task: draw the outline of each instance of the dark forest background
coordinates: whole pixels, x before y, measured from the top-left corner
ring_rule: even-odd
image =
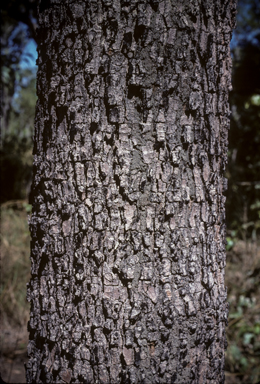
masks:
[[[226,284],[228,288],[228,299],[230,303],[229,324],[227,331],[229,345],[226,354],[226,384],[238,383],[257,384],[260,380],[260,226],[260,4],[259,0],[238,0],[237,26],[231,42],[231,51],[233,62],[233,89],[230,94],[230,103],[229,162],[226,174],[229,186],[227,194],[227,257]],[[25,351],[27,340],[26,326],[29,316],[29,307],[26,301],[26,284],[29,280],[30,274],[28,217],[31,209],[28,199],[32,174],[33,129],[36,98],[36,67],[30,44],[37,44],[37,0],[10,0],[1,5],[1,144],[0,148],[1,164],[1,285],[0,289],[1,307],[1,353],[2,375],[7,382],[14,382],[17,373],[17,382],[22,382],[24,375],[22,364],[26,356]]]

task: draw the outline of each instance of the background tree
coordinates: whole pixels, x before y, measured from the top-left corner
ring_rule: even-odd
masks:
[[[35,87],[36,69],[34,65],[32,56],[26,48],[31,40],[36,39],[35,34],[36,24],[36,1],[9,1],[1,4],[1,145],[0,149],[1,163],[1,186],[2,184],[0,202],[3,203],[9,200],[25,199],[28,195],[31,180],[32,168],[32,140],[34,120],[34,113],[36,100]]]
[[[12,0],[1,3],[1,75],[1,117],[2,115],[1,128],[3,131],[7,130],[11,108],[12,98],[15,92],[16,81],[22,77],[19,76],[20,72],[20,63],[23,52],[26,45],[30,39],[37,40],[36,33],[37,22],[36,19],[37,0]]]
[[[238,0],[237,25],[231,43],[231,48],[233,64],[232,79],[233,89],[230,95],[231,113],[231,125],[229,135],[229,158],[227,172],[229,183],[227,194],[227,226],[228,230],[227,245],[228,252],[227,256],[226,281],[228,288],[228,300],[230,304],[228,333],[228,347],[226,355],[226,380],[227,384],[248,383],[257,384],[260,380],[260,356],[259,352],[260,340],[260,325],[259,310],[257,304],[260,293],[260,256],[259,239],[260,217],[260,181],[259,177],[260,153],[260,128],[259,124],[260,110],[260,43],[260,2],[253,0]]]
[[[238,2],[238,8],[237,27],[234,34],[231,46],[233,57],[233,90],[230,95],[231,111],[231,128],[229,138],[229,159],[228,170],[229,186],[227,198],[227,223],[230,230],[230,235],[234,238],[243,236],[244,239],[251,237],[255,242],[256,234],[260,227],[260,180],[259,176],[260,158],[260,132],[259,127],[260,103],[260,2],[252,0],[246,2],[242,0]]]
[[[225,324],[227,317],[226,291],[224,285],[225,247],[224,192],[226,183],[223,177],[227,155],[228,103],[228,89],[230,85],[230,60],[229,45],[234,18],[235,5],[230,1],[159,2],[99,1],[65,3],[61,1],[40,2],[39,11],[39,67],[37,89],[38,94],[34,154],[34,174],[32,190],[31,245],[32,277],[28,290],[31,307],[29,354],[26,377],[29,383],[71,382],[128,383],[215,383],[224,381]]]

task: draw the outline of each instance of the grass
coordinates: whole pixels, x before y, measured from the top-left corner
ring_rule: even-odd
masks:
[[[28,211],[30,207],[26,201],[11,201],[2,205],[1,210],[1,274],[0,297],[2,317],[2,325],[8,323],[14,326],[24,326],[27,322],[29,318],[29,304],[26,300],[26,284],[30,278],[30,261],[29,256],[30,236],[28,226]]]
[[[226,354],[226,384],[257,384],[260,380],[260,304],[259,300],[260,294],[260,249],[256,243],[247,243],[243,241],[237,241],[227,253],[226,284],[228,288],[228,300],[230,304],[229,319],[229,325],[227,329],[228,347]],[[0,291],[2,315],[2,322],[10,325],[14,328],[26,329],[26,325],[29,318],[29,305],[26,300],[26,284],[30,278],[30,268],[29,251],[30,237],[28,227],[28,214],[31,208],[26,201],[14,201],[3,204],[1,208],[1,286]]]

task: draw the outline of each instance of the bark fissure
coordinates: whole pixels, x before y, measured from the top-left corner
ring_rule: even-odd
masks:
[[[234,17],[234,2],[200,0],[186,1],[82,1],[66,2],[52,0],[47,4],[40,2],[39,19],[38,99],[35,124],[34,175],[31,198],[33,209],[30,225],[32,240],[31,245],[32,277],[28,287],[28,297],[32,304],[29,326],[30,338],[28,349],[27,383],[224,383],[225,326],[227,317],[226,291],[224,284],[225,251],[224,196],[225,186],[224,173],[227,156],[228,104],[228,89],[230,85],[230,64],[229,45]]]

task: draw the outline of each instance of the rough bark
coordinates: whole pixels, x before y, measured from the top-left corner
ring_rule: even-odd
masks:
[[[38,99],[35,124],[34,177],[32,189],[31,246],[32,277],[28,287],[28,297],[31,302],[29,355],[27,383],[210,383],[224,383],[225,324],[227,319],[226,290],[224,284],[225,250],[225,197],[226,181],[223,176],[227,157],[227,138],[229,123],[228,90],[230,86],[230,60],[229,45],[234,19],[235,6],[233,0],[100,0],[78,1],[51,0],[39,2],[39,20]]]

